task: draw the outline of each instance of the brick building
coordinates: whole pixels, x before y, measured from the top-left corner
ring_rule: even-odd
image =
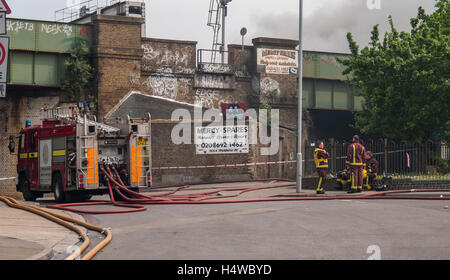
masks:
[[[71,42],[76,38],[85,39],[90,48],[92,65],[95,71],[91,92],[95,98],[97,119],[148,111],[157,117],[153,127],[153,166],[164,166],[211,165],[221,163],[245,163],[265,161],[283,161],[295,159],[297,138],[296,134],[297,120],[297,51],[298,41],[272,38],[254,38],[252,46],[228,45],[225,63],[211,63],[207,50],[197,50],[197,42],[149,38],[142,37],[145,19],[141,17],[94,12],[69,23],[30,21],[8,19],[8,35],[11,39],[11,47],[7,98],[0,100],[0,121],[1,125],[0,144],[3,162],[0,172],[0,177],[15,176],[16,155],[8,155],[7,142],[9,135],[16,135],[27,119],[38,124],[40,109],[45,106],[50,107],[67,106],[70,101],[60,87],[64,77],[64,60],[70,50]],[[259,151],[260,144],[251,145],[249,154],[229,155],[195,155],[195,145],[173,145],[170,141],[170,132],[176,123],[169,121],[173,108],[188,108],[199,103],[205,108],[219,108],[221,103],[244,103],[250,108],[259,108],[263,103],[280,110],[280,149],[276,155],[262,156]],[[329,137],[327,126],[339,129],[335,122],[337,116],[346,121],[339,126],[345,129],[352,120],[352,111],[360,108],[360,99],[343,82],[342,69],[334,58],[343,54],[306,52],[303,59],[305,83],[303,93],[306,112],[304,118],[304,140],[309,137]],[[173,171],[157,171],[155,177],[157,183],[184,183],[215,180],[272,177],[295,177],[295,164],[243,168]],[[15,189],[11,182],[0,182],[0,193],[12,193]],[[272,59],[280,66],[274,67]]]

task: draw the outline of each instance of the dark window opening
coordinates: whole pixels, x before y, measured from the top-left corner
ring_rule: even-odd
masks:
[[[142,8],[140,7],[134,6],[130,6],[129,9],[129,13],[132,14],[142,15]]]

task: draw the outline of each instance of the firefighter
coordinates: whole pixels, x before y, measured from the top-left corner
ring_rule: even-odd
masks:
[[[347,190],[348,187],[351,182],[351,174],[349,169],[347,168],[342,171],[338,172],[337,177],[337,181],[339,185],[341,190]]]
[[[354,135],[352,141],[353,143],[349,146],[347,155],[346,166],[350,169],[351,175],[351,188],[347,193],[354,193],[362,191],[363,181],[363,170],[365,163],[365,150],[364,146],[360,144],[360,140],[358,135]]]
[[[367,175],[364,187],[365,187],[369,190],[370,190],[370,186],[369,183],[372,184],[373,184],[374,179],[377,177],[378,167],[379,163],[378,162],[373,155],[374,154],[370,151],[367,151],[366,159],[366,163]]]
[[[315,149],[314,154],[314,158],[316,166],[317,171],[319,176],[319,180],[317,190],[317,194],[325,194],[325,192],[322,186],[323,181],[326,180],[328,165],[328,161],[329,155],[324,148],[324,144],[323,141],[318,141],[318,148]]]

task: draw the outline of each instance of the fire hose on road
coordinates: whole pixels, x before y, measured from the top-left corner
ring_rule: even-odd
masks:
[[[111,201],[90,202],[78,203],[70,203],[46,206],[49,208],[88,214],[109,214],[137,212],[147,210],[144,205],[161,204],[171,204],[175,205],[184,204],[216,204],[262,202],[291,201],[312,201],[335,200],[376,199],[408,199],[431,200],[450,200],[450,196],[419,196],[401,195],[405,194],[431,192],[449,192],[449,189],[429,189],[395,190],[368,194],[356,195],[321,196],[307,197],[277,197],[242,199],[237,199],[237,197],[245,193],[254,191],[285,187],[294,186],[295,182],[290,180],[277,178],[257,180],[253,182],[268,182],[273,181],[286,182],[285,184],[273,186],[262,186],[227,188],[223,188],[208,192],[179,195],[177,193],[182,190],[189,188],[189,185],[178,185],[154,187],[148,188],[152,190],[167,188],[171,187],[176,189],[162,194],[152,195],[147,195],[133,191],[127,188],[121,179],[119,174],[114,165],[105,165],[100,168],[106,178]],[[28,211],[44,217],[69,229],[77,233],[84,242],[79,249],[66,258],[66,260],[73,260],[80,257],[83,252],[88,248],[90,241],[87,235],[73,224],[75,224],[102,233],[106,238],[80,259],[85,260],[89,260],[110,242],[112,238],[112,232],[108,229],[96,226],[62,215],[58,214],[33,206],[24,205],[9,197],[0,196],[0,200],[12,207]],[[94,205],[111,205],[129,209],[97,211],[76,209],[71,207],[84,206],[92,206]],[[230,183],[247,182],[249,181],[230,181],[222,183]],[[237,192],[230,195],[223,195],[222,192],[231,192]]]
[[[160,188],[175,187],[176,189],[165,194],[153,195],[145,195],[128,189],[122,181],[116,168],[112,165],[105,165],[101,169],[107,180],[111,202],[103,202],[71,203],[46,206],[50,208],[89,214],[104,214],[127,213],[147,210],[144,205],[159,204],[215,204],[238,203],[281,201],[302,201],[364,199],[411,199],[434,200],[450,200],[448,196],[431,197],[427,196],[419,196],[397,195],[398,194],[433,192],[449,192],[449,189],[429,189],[397,190],[387,191],[369,194],[357,195],[327,196],[303,197],[278,197],[247,199],[233,199],[247,192],[292,186],[296,183],[290,180],[277,178],[261,180],[255,180],[255,182],[280,181],[288,183],[276,186],[265,186],[233,188],[225,188],[208,192],[194,194],[176,195],[176,193],[189,187],[188,185],[177,185],[161,187],[150,187],[154,190]],[[88,206],[90,205],[112,205],[132,209],[96,211],[84,210],[70,208],[76,206]],[[220,194],[223,192],[230,192],[231,190],[237,193],[225,196]],[[229,181],[225,183],[234,183],[243,181]],[[218,200],[219,196],[221,200]],[[390,195],[397,194],[394,196]]]
[[[112,240],[112,234],[109,229],[103,228],[89,224],[79,220],[74,219],[70,217],[51,212],[50,211],[33,206],[26,205],[18,203],[15,199],[8,197],[0,196],[0,200],[7,204],[8,206],[30,212],[41,216],[47,219],[63,226],[77,233],[83,241],[82,245],[76,250],[67,257],[66,256],[65,260],[75,260],[81,256],[81,260],[90,260],[103,248]],[[104,235],[105,239],[98,244],[90,251],[82,257],[81,254],[89,247],[90,241],[87,235],[79,228],[73,224],[76,224],[85,228],[96,231]]]

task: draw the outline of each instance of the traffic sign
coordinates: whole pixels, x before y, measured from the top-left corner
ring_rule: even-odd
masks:
[[[11,10],[6,2],[6,0],[1,0],[0,3],[0,12],[6,12],[6,14],[10,14],[11,12]]]
[[[9,43],[9,38],[7,37],[0,37],[0,83],[6,83],[7,81],[8,59]]]

